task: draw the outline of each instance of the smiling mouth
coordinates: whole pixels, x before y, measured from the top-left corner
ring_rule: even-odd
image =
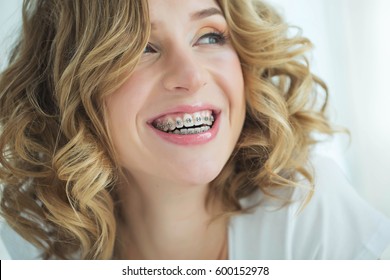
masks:
[[[152,122],[152,126],[158,130],[167,133],[182,135],[198,134],[206,132],[211,129],[215,120],[215,114],[210,110],[205,110],[197,112],[191,114],[187,113],[167,115],[157,119]]]

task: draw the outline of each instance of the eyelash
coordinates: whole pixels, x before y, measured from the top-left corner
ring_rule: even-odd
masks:
[[[145,48],[143,53],[145,54],[146,53],[154,53],[156,52],[156,48],[150,43],[149,42]]]
[[[199,44],[202,45],[224,45],[228,39],[228,36],[223,32],[210,32],[203,35],[196,41],[195,45],[198,45],[198,42],[206,38],[212,38],[217,39],[217,42],[213,43],[211,43]],[[148,43],[144,50],[144,53],[155,53],[157,52],[157,48],[153,45],[154,44]]]
[[[216,38],[217,40],[217,42],[215,43],[208,43],[211,44],[224,45],[226,42],[228,38],[226,34],[222,32],[210,32],[201,36],[197,41],[198,42],[203,39],[208,38]]]

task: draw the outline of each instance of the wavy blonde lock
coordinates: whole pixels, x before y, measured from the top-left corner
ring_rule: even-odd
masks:
[[[64,258],[107,259],[112,257],[116,238],[116,220],[115,191],[120,169],[108,130],[104,98],[115,91],[131,73],[148,41],[150,26],[146,0],[123,1],[119,0],[99,1],[25,0],[23,8],[23,27],[21,36],[11,55],[9,65],[0,76],[0,183],[3,187],[0,211],[9,224],[27,240],[43,250],[43,258]],[[273,190],[298,186],[298,174],[313,183],[312,174],[307,165],[310,148],[315,143],[314,132],[331,134],[332,130],[325,116],[327,89],[324,83],[311,73],[308,62],[304,55],[311,47],[310,42],[299,35],[289,36],[288,27],[274,10],[261,1],[218,0],[230,29],[229,37],[240,58],[244,75],[247,112],[243,130],[234,152],[221,173],[210,185],[210,197],[222,199],[228,214],[241,212],[240,199],[258,190],[273,197]]]

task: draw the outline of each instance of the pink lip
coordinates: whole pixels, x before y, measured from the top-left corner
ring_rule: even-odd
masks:
[[[174,144],[181,145],[197,145],[204,144],[209,142],[215,138],[219,130],[220,120],[220,110],[212,106],[190,106],[185,105],[176,107],[156,116],[147,122],[149,127],[156,133],[156,135],[169,142]],[[157,119],[165,115],[171,114],[182,113],[193,113],[205,110],[212,110],[215,117],[215,120],[211,129],[203,133],[195,134],[183,135],[179,135],[171,133],[167,133],[159,130],[153,127],[152,122]]]

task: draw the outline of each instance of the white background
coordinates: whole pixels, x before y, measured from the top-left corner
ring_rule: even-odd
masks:
[[[330,115],[334,122],[348,128],[352,135],[350,145],[346,137],[336,137],[334,141],[321,150],[336,159],[344,169],[349,179],[358,192],[379,209],[390,217],[390,91],[389,87],[390,73],[390,1],[386,0],[269,0],[285,17],[290,24],[301,27],[304,35],[311,39],[315,46],[311,56],[312,60],[313,71],[326,81],[330,89],[331,106]]]
[[[350,145],[346,136],[338,136],[330,143],[319,148],[320,152],[332,156],[341,165],[352,184],[362,196],[372,204],[390,217],[390,92],[389,88],[390,72],[390,1],[386,0],[267,0],[272,4],[282,13],[289,24],[302,27],[303,35],[311,39],[315,46],[310,58],[314,72],[325,80],[330,88],[331,106],[330,114],[333,122],[348,128],[352,134]],[[21,0],[0,0],[0,68],[5,66],[5,56],[13,35],[18,29],[20,18]]]

